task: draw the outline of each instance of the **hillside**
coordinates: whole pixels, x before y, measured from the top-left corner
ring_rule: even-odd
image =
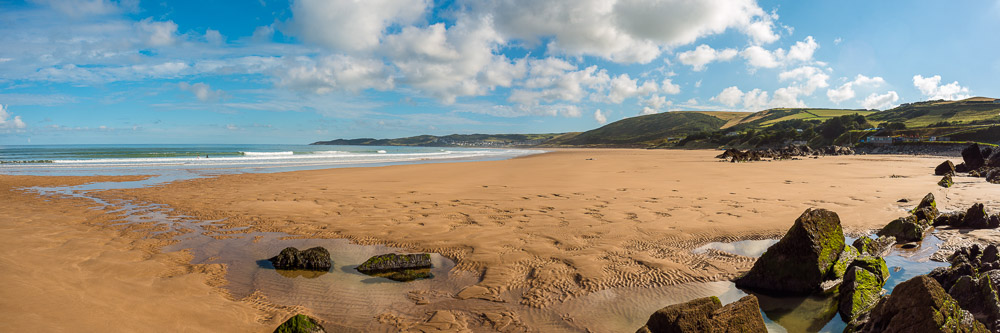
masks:
[[[549,141],[542,146],[648,146],[661,144],[672,138],[677,140],[691,134],[705,131],[718,129],[736,116],[735,113],[728,112],[720,113],[718,117],[711,112],[696,112],[679,111],[675,112],[667,112],[628,118],[611,123],[596,129],[584,132],[577,135]]]
[[[903,122],[908,128],[923,127],[949,122],[953,125],[966,125],[989,122],[995,123],[1000,113],[1000,104],[996,103],[994,98],[975,97],[958,101],[930,101],[904,104],[892,109],[875,113],[867,117],[873,122]]]
[[[751,125],[757,127],[768,127],[778,122],[797,119],[804,120],[816,120],[823,121],[831,118],[854,114],[867,115],[877,112],[860,109],[818,109],[796,108],[775,108],[749,114],[737,122],[721,127],[724,129],[741,125]]]

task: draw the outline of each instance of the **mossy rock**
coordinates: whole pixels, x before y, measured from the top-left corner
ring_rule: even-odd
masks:
[[[851,264],[861,253],[853,246],[845,246],[844,249],[831,269],[826,279],[831,280],[842,279],[848,268]]]
[[[659,310],[650,316],[645,326],[640,328],[636,333],[685,332],[737,332],[762,333],[767,332],[756,296],[748,295],[735,302],[722,306],[720,300],[714,296],[696,299],[685,303],[668,306]]]
[[[911,215],[894,220],[877,232],[877,236],[895,237],[896,241],[905,243],[907,242],[922,241],[926,227],[917,223],[916,217]]]
[[[942,187],[947,188],[951,188],[954,184],[954,182],[951,175],[945,175],[937,184]]]
[[[431,254],[423,253],[421,254],[385,254],[374,256],[369,259],[357,267],[357,270],[363,273],[377,273],[393,271],[419,269],[432,268]]]
[[[875,274],[858,266],[851,266],[845,275],[844,280],[840,287],[839,312],[842,318],[845,322],[849,322],[861,314],[870,310],[882,294],[884,282]]]
[[[292,317],[277,327],[274,331],[274,333],[321,333],[325,332],[324,328],[314,319],[305,315],[299,314]]]
[[[896,286],[888,297],[883,301],[879,301],[869,315],[869,320],[859,327],[850,329],[857,332],[988,332],[987,328],[979,322],[967,311],[963,310],[955,300],[933,279],[925,275],[920,275]]]
[[[845,247],[844,237],[839,217],[836,213],[823,209],[814,209],[810,208],[803,213],[779,242],[771,246],[757,261],[749,272],[735,280],[737,287],[769,294],[807,295],[821,291],[820,285],[827,276]]]
[[[881,236],[877,239],[872,239],[868,237],[858,237],[851,245],[856,248],[861,255],[867,255],[881,257],[886,255],[890,252],[892,247],[896,242],[895,237],[891,236]]]
[[[330,270],[333,264],[330,254],[324,247],[315,247],[302,251],[294,247],[287,247],[281,251],[279,255],[268,259],[276,269],[292,270],[293,269],[305,270],[326,271]]]
[[[995,331],[1000,328],[998,321],[1000,318],[1000,300],[998,300],[997,290],[988,276],[977,278],[967,275],[959,278],[951,287],[948,292],[958,303],[962,308],[972,313],[975,318],[989,328]]]

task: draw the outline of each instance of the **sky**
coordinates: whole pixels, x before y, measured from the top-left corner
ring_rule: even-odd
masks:
[[[1000,97],[1000,0],[942,1],[594,0],[300,0],[286,1],[0,0],[0,145],[46,144],[303,143],[340,138],[390,138],[425,134],[518,133],[553,133],[589,130],[630,116],[682,110],[758,111],[778,107],[885,109],[904,103],[935,99],[961,99],[973,96]]]

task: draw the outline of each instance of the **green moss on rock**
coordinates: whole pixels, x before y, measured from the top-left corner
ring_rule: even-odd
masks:
[[[852,330],[856,332],[989,332],[983,324],[975,320],[970,313],[962,309],[956,301],[948,295],[937,281],[925,275],[920,275],[896,286],[888,297],[883,301],[878,302],[870,314],[867,322]]]
[[[275,329],[273,333],[321,333],[325,331],[321,325],[314,319],[302,314],[298,314],[290,318]]]
[[[888,269],[883,258],[870,256],[862,256],[853,261],[846,273],[840,289],[841,293],[839,303],[839,309],[842,319],[849,322],[861,314],[871,309],[882,294],[883,287],[889,276]]]
[[[894,237],[899,242],[906,242],[921,241],[925,232],[927,227],[917,223],[916,217],[911,215],[894,220],[877,232],[878,236]]]
[[[942,178],[937,184],[942,187],[947,188],[951,188],[954,184],[954,182],[951,175],[950,174],[942,177]]]
[[[861,253],[853,246],[845,246],[844,249],[831,269],[826,280],[834,280],[843,278],[848,268],[851,264]]]

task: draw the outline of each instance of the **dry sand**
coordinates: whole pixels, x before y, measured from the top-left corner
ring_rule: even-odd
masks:
[[[94,203],[86,199],[42,198],[18,189],[27,186],[67,186],[96,181],[134,181],[137,177],[54,177],[0,176],[0,268],[0,332],[157,332],[262,331],[277,324],[272,317],[287,315],[288,309],[268,309],[264,300],[233,301],[220,289],[209,286],[223,276],[224,268],[211,265],[189,265],[190,257],[184,252],[160,253],[156,249],[165,244],[163,240],[133,238],[108,226],[117,217],[88,207]]]
[[[665,294],[662,306],[684,299],[674,294],[695,295],[706,291],[685,292],[680,283],[725,281],[750,268],[754,259],[715,251],[692,255],[691,250],[708,242],[779,237],[807,207],[822,207],[838,212],[847,231],[862,232],[879,227],[900,216],[929,191],[936,195],[943,210],[958,209],[993,197],[997,185],[959,177],[951,190],[936,186],[937,177],[930,175],[942,158],[899,156],[847,156],[787,161],[735,164],[716,161],[716,151],[609,150],[566,150],[503,161],[432,164],[220,176],[134,190],[113,190],[95,194],[106,199],[167,204],[178,213],[206,220],[224,219],[217,229],[249,227],[239,232],[281,231],[313,238],[346,238],[362,244],[384,244],[416,251],[438,252],[456,261],[455,270],[473,277],[453,290],[418,290],[411,303],[399,305],[361,320],[377,321],[392,329],[439,330],[457,331],[491,325],[509,330],[547,330],[553,318],[566,323],[550,327],[584,330],[596,322],[614,322],[615,311],[589,311],[581,300],[601,299],[612,292],[618,299]],[[120,282],[103,284],[93,280],[139,278],[147,290],[130,290],[127,304],[113,309],[127,313],[148,310],[175,313],[163,299],[204,298],[195,310],[247,325],[247,330],[267,331],[259,326],[261,313],[246,302],[233,302],[204,284],[204,274],[150,273],[132,266],[149,265],[170,273],[185,265],[178,255],[119,257],[118,251],[130,245],[108,241],[89,245],[95,253],[73,260],[86,261],[112,250],[120,266],[103,267],[99,272],[70,271],[96,286],[71,285],[55,290],[49,298],[86,300],[87,290],[121,289]],[[27,289],[70,284],[52,271],[73,263],[42,266],[10,256],[14,249],[54,249],[44,254],[56,260],[70,235],[48,244],[11,244],[7,239],[20,238],[29,243],[51,231],[38,225],[3,226],[4,260],[37,277],[21,280]],[[23,219],[58,220],[59,213],[40,208],[34,212],[18,212]],[[156,284],[180,279],[189,291],[169,292]],[[115,235],[84,228],[72,231],[92,238]],[[180,325],[168,319],[150,320],[150,325]],[[81,223],[62,219],[65,228]],[[5,307],[4,315],[23,312]],[[899,198],[909,198],[911,203],[896,203]],[[28,232],[42,233],[35,237],[23,237]],[[235,325],[220,330],[241,331]],[[715,292],[726,288],[709,284]],[[157,300],[143,308],[142,301]]]

